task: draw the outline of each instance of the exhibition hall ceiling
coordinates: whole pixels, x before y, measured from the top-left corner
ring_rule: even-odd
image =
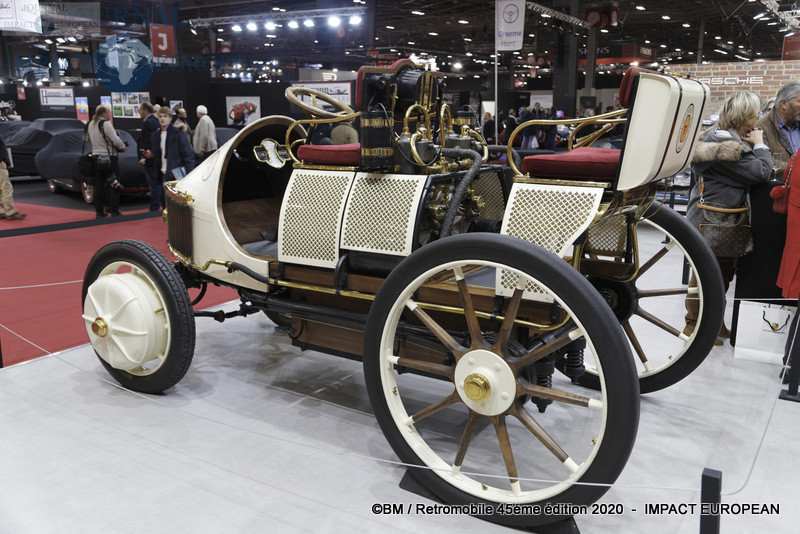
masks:
[[[380,57],[405,56],[414,53],[421,57],[437,56],[439,64],[446,66],[458,62],[477,70],[494,54],[494,2],[483,0],[390,0],[338,2],[271,1],[221,3],[180,0],[181,15],[186,19],[205,19],[222,16],[240,18],[242,31],[234,32],[231,24],[214,25],[220,39],[233,42],[235,47],[268,50],[274,54],[294,55],[298,61],[329,60],[356,60],[366,58],[371,47]],[[618,25],[601,29],[598,46],[609,49],[631,43],[650,46],[660,62],[686,63],[696,61],[700,28],[704,24],[704,59],[711,61],[741,61],[780,58],[784,34],[790,34],[797,23],[794,12],[787,10],[793,3],[741,0],[622,0],[615,3],[618,9]],[[588,29],[562,20],[547,11],[555,7],[553,0],[544,0],[530,5],[526,12],[525,43],[519,54],[504,54],[504,64],[524,68],[530,55],[553,55],[554,41],[559,34],[577,34],[579,45],[586,46]],[[298,13],[297,28],[290,28],[285,19],[269,31],[260,23],[253,32],[246,29],[247,16],[273,13],[286,17],[294,13],[324,8],[362,7],[366,10],[376,6],[377,16],[373,36],[368,35],[367,16],[362,17],[359,25],[348,24],[348,17],[340,17],[341,30],[330,27],[324,18],[315,18],[313,27],[304,26],[302,13]],[[198,43],[207,35],[201,32],[195,39]],[[598,2],[599,7],[610,6],[612,2]]]

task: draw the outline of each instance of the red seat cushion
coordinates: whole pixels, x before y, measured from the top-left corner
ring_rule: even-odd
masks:
[[[354,144],[336,145],[301,145],[298,150],[298,158],[306,163],[311,163],[323,165],[348,166],[356,166],[359,164],[360,152],[360,143],[352,143]]]
[[[621,151],[613,149],[586,147],[581,147],[565,153],[529,156],[524,158],[521,171],[537,177],[547,177],[578,180],[587,179],[616,179]]]

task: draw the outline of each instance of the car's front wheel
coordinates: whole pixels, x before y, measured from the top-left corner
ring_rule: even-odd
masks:
[[[156,248],[140,241],[126,240],[107,244],[97,252],[88,265],[83,282],[83,318],[90,341],[102,364],[113,377],[126,388],[145,393],[160,393],[174,386],[186,373],[193,357],[195,342],[195,325],[193,311],[186,287],[170,262]]]

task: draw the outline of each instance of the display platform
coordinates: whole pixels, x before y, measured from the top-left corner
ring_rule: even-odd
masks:
[[[0,370],[0,414],[3,483],[0,487],[0,531],[17,533],[78,532],[86,533],[183,532],[409,532],[514,531],[466,515],[420,514],[415,508],[435,503],[398,487],[404,473],[372,416],[360,363],[313,352],[300,352],[262,313],[221,323],[199,317],[196,357],[186,377],[164,396],[147,396],[121,389],[105,372],[88,345]],[[794,532],[800,514],[796,507],[796,474],[800,471],[794,447],[800,437],[797,404],[775,400],[781,388],[775,366],[735,359],[728,343],[714,349],[700,368],[675,386],[643,397],[639,432],[633,453],[620,479],[599,503],[614,506],[575,516],[581,532],[698,533],[700,476],[706,466],[723,471],[723,503],[779,505],[780,515],[723,515],[721,532]],[[384,504],[403,505],[403,514],[376,514],[373,510]],[[686,505],[669,512],[669,504]],[[221,308],[234,310],[235,302]]]

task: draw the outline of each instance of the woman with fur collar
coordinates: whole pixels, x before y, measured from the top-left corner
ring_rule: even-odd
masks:
[[[703,202],[719,207],[736,208],[746,205],[750,186],[768,181],[772,171],[773,157],[763,139],[763,131],[755,128],[760,112],[760,98],[752,91],[738,91],[725,101],[720,111],[717,127],[709,131],[697,145],[692,162],[692,171],[697,180],[691,192],[686,218],[697,228],[701,212],[698,203],[700,199],[699,178],[702,174],[704,186]],[[687,312],[685,334],[689,336],[693,332],[699,312],[699,300],[686,298]],[[722,273],[726,292],[735,273],[735,260],[727,258],[717,258]],[[724,324],[720,336],[729,337],[730,333]],[[696,280],[693,273],[689,287],[696,287]]]

